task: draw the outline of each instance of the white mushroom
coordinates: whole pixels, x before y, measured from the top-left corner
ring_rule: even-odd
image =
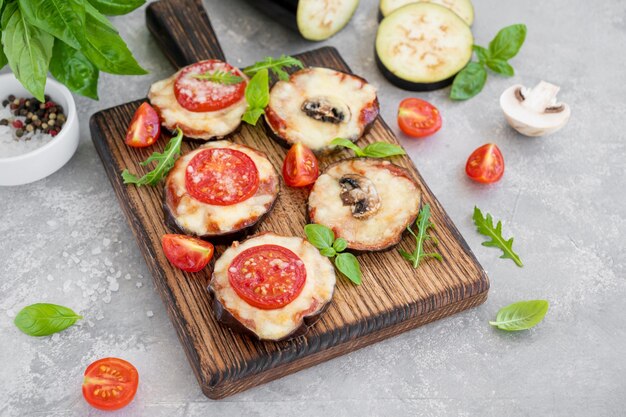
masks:
[[[563,127],[569,119],[571,113],[568,104],[557,102],[556,97],[560,87],[547,82],[542,81],[532,89],[519,85],[515,85],[504,91],[500,98],[500,105],[510,126],[522,134],[528,136],[542,136],[555,132]]]

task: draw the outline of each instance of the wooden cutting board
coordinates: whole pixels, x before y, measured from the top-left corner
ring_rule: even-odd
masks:
[[[207,290],[210,268],[195,274],[185,273],[171,266],[161,250],[160,237],[169,231],[165,225],[161,203],[163,191],[161,186],[140,188],[124,185],[120,173],[125,167],[136,173],[145,172],[139,163],[167,143],[167,136],[148,149],[131,148],[124,144],[125,132],[135,110],[144,99],[95,113],[90,122],[92,138],[118,199],[145,259],[203,392],[210,398],[221,398],[278,378],[477,305],[485,301],[489,285],[488,278],[465,242],[408,157],[393,158],[393,162],[409,169],[420,186],[424,202],[432,205],[432,219],[437,228],[434,232],[440,243],[437,249],[444,257],[444,261],[428,260],[415,269],[394,250],[358,256],[363,272],[363,284],[357,287],[340,277],[331,306],[305,336],[286,342],[261,342],[233,332],[216,321],[211,308],[211,297]],[[160,0],[147,8],[147,24],[172,63],[179,67],[207,58],[225,59],[200,0]],[[276,206],[258,230],[303,237],[307,191],[283,187]],[[279,171],[286,151],[267,136],[264,126],[260,122],[258,127],[243,126],[230,139],[263,150]],[[327,47],[297,55],[305,64],[349,71],[348,67],[335,49]],[[398,142],[385,122],[379,118],[368,135],[359,141],[362,146],[373,141]],[[351,155],[346,151],[320,161],[322,168],[332,162]],[[414,240],[406,235],[400,246],[409,252],[414,248]],[[198,147],[198,143],[184,143],[183,153]],[[226,248],[217,246],[216,257]]]

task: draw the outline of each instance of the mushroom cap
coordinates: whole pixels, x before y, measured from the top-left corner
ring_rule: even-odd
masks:
[[[554,133],[563,127],[569,119],[571,114],[570,107],[564,103],[557,103],[563,108],[557,112],[539,112],[528,106],[524,106],[515,93],[519,89],[524,90],[524,86],[518,84],[510,87],[503,92],[500,98],[500,105],[505,115],[506,120],[513,129],[526,136],[536,137]]]

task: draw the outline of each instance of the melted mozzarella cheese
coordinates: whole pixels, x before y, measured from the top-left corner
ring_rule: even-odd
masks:
[[[215,235],[236,231],[238,226],[250,219],[254,220],[266,213],[271,206],[278,194],[279,180],[277,173],[269,160],[260,152],[245,146],[226,141],[216,141],[208,143],[197,149],[182,156],[168,175],[166,182],[166,192],[174,192],[178,205],[169,208],[178,225],[185,230],[198,236]],[[258,170],[259,182],[259,189],[256,194],[246,200],[235,204],[223,206],[208,204],[195,199],[188,193],[185,184],[188,165],[195,155],[207,148],[229,148],[243,152],[253,160]],[[263,191],[263,183],[271,183],[271,192]],[[220,227],[218,231],[212,230],[208,227],[211,223]]]
[[[172,131],[180,127],[185,136],[198,139],[222,138],[236,130],[241,122],[241,118],[247,109],[247,102],[244,96],[236,103],[224,109],[210,112],[193,112],[186,109],[179,104],[175,96],[174,87],[178,72],[170,77],[152,84],[148,96],[150,102],[157,110],[165,127]]]
[[[312,221],[330,227],[337,236],[346,239],[349,248],[364,250],[372,250],[383,249],[389,246],[386,242],[395,243],[406,227],[418,214],[420,203],[420,193],[415,183],[410,179],[394,172],[398,167],[387,161],[364,159],[350,159],[333,164],[317,179],[310,194],[308,203]],[[372,181],[380,198],[381,208],[370,217],[358,219],[352,215],[350,206],[344,205],[340,197],[342,190],[338,180],[347,174],[360,174]]]
[[[290,237],[280,236],[273,233],[266,233],[251,238],[241,243],[236,242],[228,249],[222,255],[215,263],[213,275],[210,285],[215,295],[225,308],[245,326],[256,334],[262,339],[278,340],[288,336],[303,324],[303,317],[315,314],[329,302],[333,295],[336,280],[334,268],[329,259],[321,255],[318,250],[305,240],[297,237]],[[230,284],[228,277],[228,270],[232,262],[238,254],[249,248],[266,244],[271,244],[284,247],[292,251],[301,259],[305,266],[307,275],[303,289],[293,301],[281,308],[270,310],[264,310],[252,306],[239,297]],[[317,307],[311,312],[312,305]]]
[[[363,135],[366,126],[361,119],[361,111],[369,106],[377,99],[376,88],[358,77],[325,68],[307,68],[292,75],[289,81],[279,81],[271,89],[270,96],[269,109],[284,123],[284,127],[279,127],[272,117],[266,116],[266,120],[276,134],[291,143],[300,142],[316,152],[327,148],[332,140],[339,137],[355,141]],[[308,116],[301,108],[305,100],[319,97],[329,98],[331,102],[342,103],[349,110],[345,120],[340,123],[333,123],[320,121]]]

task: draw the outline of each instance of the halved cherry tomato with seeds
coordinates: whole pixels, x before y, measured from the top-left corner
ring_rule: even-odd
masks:
[[[300,143],[296,143],[289,150],[284,161],[282,171],[285,182],[288,186],[295,187],[303,187],[314,183],[319,175],[319,168],[317,159],[310,149]]]
[[[105,358],[96,361],[89,365],[85,371],[82,389],[83,395],[86,401],[92,406],[98,409],[106,411],[115,410],[122,408],[129,404],[133,399],[137,390],[138,384],[138,373],[135,367],[127,361],[116,358]]]
[[[136,111],[132,119],[126,134],[125,143],[130,146],[135,147],[146,147],[155,143],[160,135],[160,122],[158,114],[150,104],[146,102],[143,102]]]
[[[503,175],[505,167],[503,156],[496,144],[485,144],[474,151],[470,156],[466,164],[466,174],[473,180],[482,183],[494,183],[501,179]]]
[[[189,272],[197,272],[205,268],[212,258],[214,251],[214,246],[210,243],[190,236],[178,234],[167,234],[162,237],[162,247],[167,258],[174,265],[182,270]]]
[[[441,115],[436,107],[426,101],[415,98],[407,98],[400,103],[398,111],[398,123],[401,130],[407,135],[413,137],[420,138],[428,136],[438,131],[442,125]]]

